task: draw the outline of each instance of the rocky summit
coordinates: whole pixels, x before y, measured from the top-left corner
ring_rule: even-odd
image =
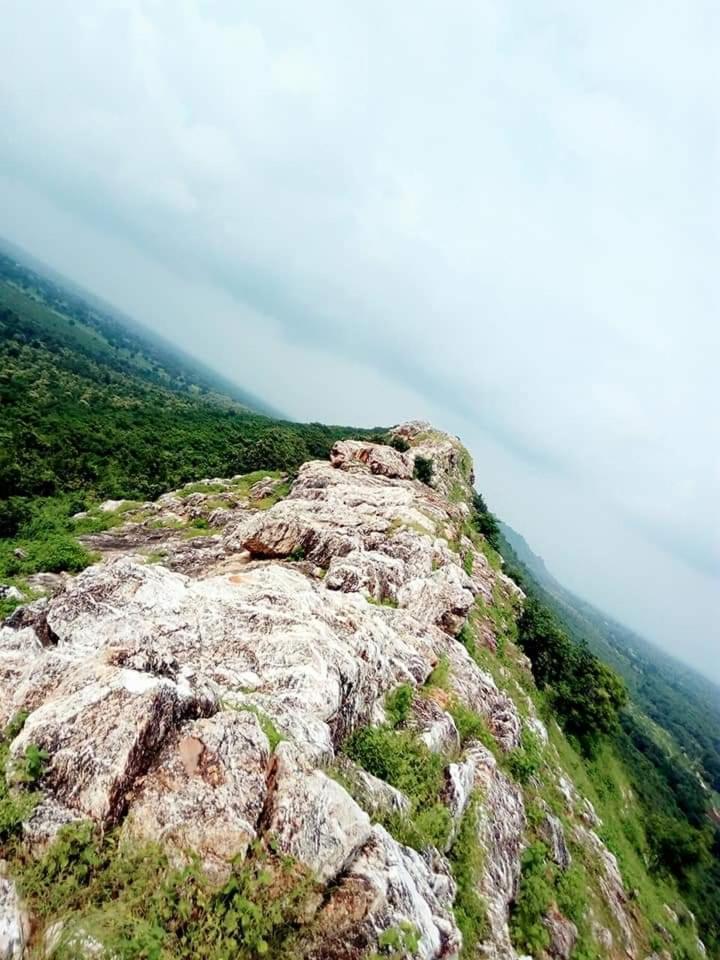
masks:
[[[525,598],[472,522],[473,463],[459,441],[418,422],[393,429],[393,446],[350,440],[336,442],[329,461],[305,463],[293,479],[273,474],[204,480],[145,504],[111,502],[100,507],[119,518],[113,528],[81,538],[99,560],[78,575],[54,578],[51,594],[18,608],[0,629],[0,723],[13,731],[6,745],[8,796],[25,811],[0,869],[0,957],[164,957],[162,942],[122,953],[112,912],[143,910],[123,900],[123,880],[81,897],[59,897],[65,867],[48,868],[52,851],[76,849],[81,828],[101,838],[94,847],[145,864],[151,850],[166,873],[209,892],[203,910],[246,882],[248,865],[262,861],[259,886],[268,885],[276,923],[251,940],[262,918],[246,919],[254,901],[246,883],[234,920],[227,911],[217,954],[190,947],[180,956],[287,956],[346,960],[384,956],[513,958],[520,952],[512,928],[521,873],[540,836],[561,886],[586,877],[584,916],[572,917],[555,901],[542,919],[542,954],[568,960],[580,937],[592,945],[587,956],[640,957],[645,949],[636,908],[591,805],[562,762],[558,724],[538,716],[528,662],[512,641]],[[164,927],[185,944],[176,916],[194,917],[198,904],[185,892]]]

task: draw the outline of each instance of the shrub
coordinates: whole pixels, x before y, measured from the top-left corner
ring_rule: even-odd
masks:
[[[497,752],[497,744],[489,729],[485,718],[458,700],[453,699],[447,708],[454,721],[463,747],[469,740],[478,740],[493,752]]]
[[[292,944],[314,885],[310,877],[291,858],[278,855],[273,843],[254,843],[244,860],[235,862],[229,879],[220,887],[212,883],[195,860],[183,868],[172,868],[160,847],[120,841],[114,832],[100,837],[89,822],[66,826],[39,860],[26,863],[20,873],[18,886],[34,914],[45,919],[78,913],[75,934],[80,927],[103,944],[103,954],[126,960],[160,960],[160,956],[181,960],[200,958],[204,960],[257,960],[261,957],[292,956]],[[73,924],[69,923],[57,955],[65,960],[77,956],[72,942]]]
[[[24,756],[14,772],[14,779],[18,782],[26,784],[35,784],[43,775],[49,756],[47,752],[41,749],[36,744],[29,744],[26,749]]]
[[[567,732],[578,737],[587,747],[600,735],[609,733],[617,729],[619,712],[627,698],[626,688],[618,675],[582,646],[569,640],[557,623],[552,613],[535,599],[529,599],[519,622],[518,642],[531,661],[534,678],[539,688],[551,687],[551,700]]]
[[[397,435],[392,435],[389,440],[389,445],[396,450],[402,453],[407,452],[410,448],[410,444],[404,437]]]
[[[403,921],[398,925],[382,932],[378,939],[379,952],[373,956],[371,960],[382,957],[391,960],[404,960],[409,956],[415,955],[420,945],[420,939],[417,929],[407,921]]]
[[[473,492],[473,510],[471,521],[476,530],[482,535],[495,551],[500,551],[501,541],[501,535],[497,520],[493,514],[489,511],[481,494]]]
[[[411,732],[381,726],[360,728],[344,744],[345,753],[366,771],[390,784],[405,794],[411,805],[409,813],[389,813],[382,821],[388,830],[400,841],[419,850],[430,844],[441,847],[447,842],[451,827],[450,813],[438,800],[444,781],[445,758],[433,752]]]
[[[413,475],[415,479],[430,486],[433,476],[433,460],[420,456],[415,456]]]
[[[527,784],[532,777],[537,773],[542,764],[542,756],[540,743],[536,735],[526,728],[522,731],[521,744],[507,756],[507,767],[514,778],[521,784]]]
[[[403,725],[407,719],[412,704],[413,694],[413,688],[406,683],[399,686],[385,697],[385,709],[388,722],[393,728]]]
[[[455,839],[448,855],[453,875],[457,885],[457,892],[453,908],[456,921],[463,937],[463,945],[461,957],[465,960],[476,956],[476,948],[486,934],[488,927],[485,902],[477,892],[483,866],[483,855],[478,836],[478,799],[473,797],[462,817]]]
[[[474,567],[474,560],[473,556],[472,551],[468,550],[464,555],[463,560],[463,567],[465,572],[468,576],[472,576],[473,571]]]
[[[428,677],[426,682],[428,686],[432,686],[444,690],[448,690],[450,679],[450,667],[448,658],[443,654],[439,659],[436,665]]]
[[[518,895],[511,909],[510,926],[512,941],[518,951],[536,956],[548,947],[550,940],[549,933],[542,921],[553,900],[553,890],[548,878],[547,846],[540,842],[535,842],[528,847],[522,858],[522,871]]]

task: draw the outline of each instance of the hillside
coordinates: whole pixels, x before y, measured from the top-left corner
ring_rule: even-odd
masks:
[[[278,420],[252,408],[254,399],[104,307],[9,255],[0,281],[0,959],[243,960],[378,960],[382,958],[537,960],[695,960],[720,956],[720,839],[707,784],[717,786],[719,720],[715,688],[562,587],[519,534],[498,523],[475,488],[472,461],[460,441],[419,422],[372,431]]]
[[[532,552],[524,538],[502,522],[499,527],[509,549],[503,552],[509,563],[520,567],[526,577],[534,582],[536,590],[556,613],[575,640],[587,642],[594,653],[617,670],[628,685],[634,700],[646,715],[674,738],[669,749],[679,748],[688,762],[716,792],[720,792],[720,690],[710,681],[676,659],[669,656],[638,635],[563,587],[547,569],[542,559]]]
[[[386,436],[391,445],[339,440],[327,459],[304,463],[290,487],[282,475],[260,474],[197,481],[150,502],[99,504],[74,519],[80,541],[96,560],[75,578],[62,578],[49,597],[18,608],[0,631],[3,776],[0,780],[0,830],[7,875],[0,879],[0,929],[17,957],[257,958],[492,957],[614,958],[658,955],[699,959],[705,951],[683,896],[683,873],[653,860],[640,797],[612,740],[625,697],[615,676],[589,653],[552,652],[567,641],[502,570],[471,487],[473,464],[458,441],[421,424],[406,424]]]
[[[368,436],[370,431],[316,424],[299,424],[271,418],[248,408],[254,399],[140,330],[99,309],[6,255],[0,255],[0,538],[0,580],[7,583],[37,572],[82,564],[82,556],[69,538],[71,515],[108,498],[146,499],[207,473],[226,476],[261,468],[291,471],[310,458],[327,456],[332,443],[343,436]]]

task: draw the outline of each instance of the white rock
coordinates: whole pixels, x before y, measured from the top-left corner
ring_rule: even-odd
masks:
[[[29,934],[28,919],[21,906],[14,882],[0,873],[0,960],[20,960],[24,955],[26,942]]]
[[[328,882],[338,875],[370,836],[371,826],[369,818],[342,786],[320,770],[312,770],[300,752],[289,743],[281,743],[276,750],[276,766],[268,827],[268,832],[277,839],[280,848],[308,867],[321,882]]]
[[[224,712],[209,718],[188,722],[181,727],[176,736],[166,743],[152,770],[135,788],[133,802],[124,829],[133,837],[160,842],[181,861],[191,849],[200,856],[206,870],[218,879],[225,879],[236,856],[244,854],[248,845],[256,836],[256,826],[265,802],[269,747],[255,715],[249,712]]]

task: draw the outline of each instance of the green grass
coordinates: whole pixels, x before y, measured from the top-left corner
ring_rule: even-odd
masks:
[[[453,906],[455,918],[463,937],[462,960],[469,960],[477,956],[477,947],[489,932],[486,904],[477,891],[482,874],[484,863],[483,851],[478,839],[478,816],[480,801],[476,795],[471,800],[463,815],[448,856],[453,876],[457,885],[457,892]]]
[[[388,724],[394,728],[404,725],[409,715],[411,709],[413,697],[413,687],[409,684],[405,683],[397,687],[386,696],[385,701],[385,710]]]
[[[42,771],[44,758],[36,747],[30,753],[29,765],[26,766],[27,759],[19,764],[19,769],[10,767],[9,756],[10,744],[21,731],[28,714],[23,712],[15,715],[0,735],[0,844],[6,853],[11,851],[13,843],[19,836],[22,822],[28,818],[39,799],[39,794],[27,788],[33,785]]]
[[[420,850],[430,845],[444,848],[450,835],[451,821],[449,810],[438,800],[444,781],[445,758],[433,752],[410,731],[393,729],[388,726],[360,728],[345,741],[343,749],[347,756],[368,772],[392,785],[407,797],[411,806],[409,814],[392,812],[382,817],[381,822],[399,841]]]
[[[278,730],[271,718],[256,705],[248,703],[241,704],[225,704],[225,709],[231,709],[253,713],[257,717],[260,726],[268,740],[271,753],[274,752],[279,743],[286,739]]]
[[[292,958],[314,885],[312,878],[289,857],[279,855],[273,842],[253,844],[247,858],[234,864],[229,878],[219,886],[212,884],[196,860],[181,868],[171,866],[161,848],[151,844],[138,845],[121,839],[117,833],[98,834],[89,822],[64,827],[54,842],[39,859],[15,862],[15,874],[23,898],[36,919],[49,923],[60,917],[65,920],[60,945],[52,956],[58,960],[75,960],[80,931],[101,943],[104,955],[123,960],[258,960],[263,957]]]

